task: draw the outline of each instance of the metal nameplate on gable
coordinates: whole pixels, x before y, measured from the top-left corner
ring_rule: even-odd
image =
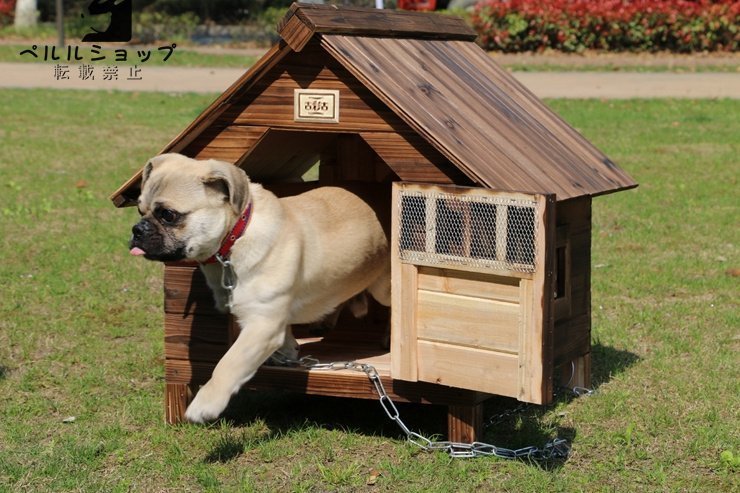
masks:
[[[294,120],[298,122],[308,122],[339,123],[339,90],[307,89],[294,89]]]

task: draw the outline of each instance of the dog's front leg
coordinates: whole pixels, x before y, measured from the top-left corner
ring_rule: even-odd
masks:
[[[284,344],[287,328],[285,316],[253,315],[240,319],[241,331],[237,339],[214,369],[211,379],[202,387],[186,410],[185,417],[189,422],[202,423],[216,419],[225,409],[232,395],[238,392],[242,385],[251,379],[263,363]],[[259,313],[258,309],[251,313]]]

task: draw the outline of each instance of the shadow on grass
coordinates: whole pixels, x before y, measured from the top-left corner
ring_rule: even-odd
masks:
[[[242,455],[245,451],[277,437],[293,434],[312,427],[327,430],[338,429],[371,437],[384,437],[396,440],[405,440],[405,435],[398,425],[387,417],[378,401],[370,400],[312,396],[293,393],[274,391],[251,392],[246,390],[233,398],[222,419],[232,427],[246,430],[257,421],[264,422],[269,431],[256,438],[246,438],[238,432],[222,437],[204,458],[205,462],[227,462]],[[541,447],[555,437],[566,439],[570,443],[576,436],[575,430],[550,424],[544,419],[548,409],[540,406],[527,406],[524,411],[508,415],[506,420],[496,420],[495,427],[486,427],[482,441],[498,446],[513,449],[529,446]],[[401,418],[410,429],[432,440],[444,440],[447,427],[447,406],[400,403],[396,403]],[[513,399],[494,397],[485,402],[485,417],[518,407],[519,403]],[[533,461],[523,458],[522,462],[547,470],[557,469],[564,464],[565,460]]]
[[[613,348],[597,342],[592,345],[592,388],[595,390],[603,384],[607,382],[613,377],[622,373],[641,359],[637,355],[628,351]]]
[[[377,400],[352,399],[314,396],[278,391],[242,391],[233,398],[222,419],[232,427],[243,429],[243,433],[225,435],[206,456],[205,462],[226,462],[240,456],[247,450],[267,441],[313,427],[327,430],[338,429],[368,436],[402,440],[406,437],[399,426],[388,418]],[[573,442],[577,433],[574,428],[559,426],[557,417],[550,415],[551,406],[526,405],[511,398],[494,396],[484,404],[484,418],[487,424],[481,441],[512,450],[530,446],[542,447],[555,437]],[[431,439],[443,440],[447,427],[447,407],[433,405],[396,403],[401,418],[411,430]],[[592,378],[596,388],[624,371],[640,359],[635,354],[596,343],[592,348]],[[547,470],[558,470],[566,460],[531,461],[524,458],[523,462]],[[268,431],[257,436],[247,433],[249,427],[259,421],[264,422]],[[576,397],[571,394],[561,393],[556,402],[570,401]]]
[[[224,419],[233,426],[249,426],[257,420],[263,420],[274,435],[282,435],[312,427],[316,427],[327,430],[337,429],[370,436],[380,436],[388,438],[401,438],[403,433],[396,423],[389,419],[377,400],[316,396],[277,391],[244,391],[235,396],[224,414]],[[418,404],[396,403],[401,417],[412,428],[426,436],[439,435],[440,431],[446,430],[447,422],[447,407]]]
[[[0,365],[0,381],[4,380],[7,376],[9,372],[9,369],[6,367],[2,365]]]
[[[244,431],[237,436],[230,434],[226,434],[221,437],[218,442],[207,455],[204,460],[207,463],[224,463],[238,457],[243,454],[246,449],[250,449],[255,447],[262,443],[272,439],[277,435],[271,429],[263,433],[255,436]]]

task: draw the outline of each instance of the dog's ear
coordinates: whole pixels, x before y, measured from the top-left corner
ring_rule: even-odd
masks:
[[[205,186],[223,195],[225,201],[229,202],[235,214],[241,214],[246,207],[249,197],[249,180],[245,172],[240,168],[228,163],[220,163],[221,165],[212,169],[202,180]]]
[[[149,160],[145,166],[143,170],[142,175],[141,187],[143,188],[144,184],[150,176],[153,169],[160,163],[167,159],[168,155],[167,154],[163,154],[154,157]]]

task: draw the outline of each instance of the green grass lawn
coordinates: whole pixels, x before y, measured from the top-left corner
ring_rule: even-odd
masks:
[[[530,407],[488,428],[485,440],[508,448],[543,441],[557,434],[573,440],[570,460],[547,467],[492,458],[451,461],[446,455],[422,453],[407,443],[376,402],[307,397],[280,393],[240,395],[227,414],[232,418],[207,427],[163,425],[162,267],[128,256],[126,242],[137,211],[115,209],[106,197],[201,112],[214,96],[42,90],[2,90],[0,110],[0,169],[2,244],[0,322],[0,491],[439,491],[665,491],[738,491],[740,399],[738,279],[729,273],[740,266],[737,181],[740,174],[740,101],[550,101],[555,109],[640,182],[640,189],[594,199],[593,280],[594,396],[562,400],[548,409]],[[429,434],[446,431],[443,410],[407,405],[399,407],[409,426]],[[494,399],[488,412],[514,407],[512,400]],[[380,473],[375,486],[366,485],[374,470]]]

